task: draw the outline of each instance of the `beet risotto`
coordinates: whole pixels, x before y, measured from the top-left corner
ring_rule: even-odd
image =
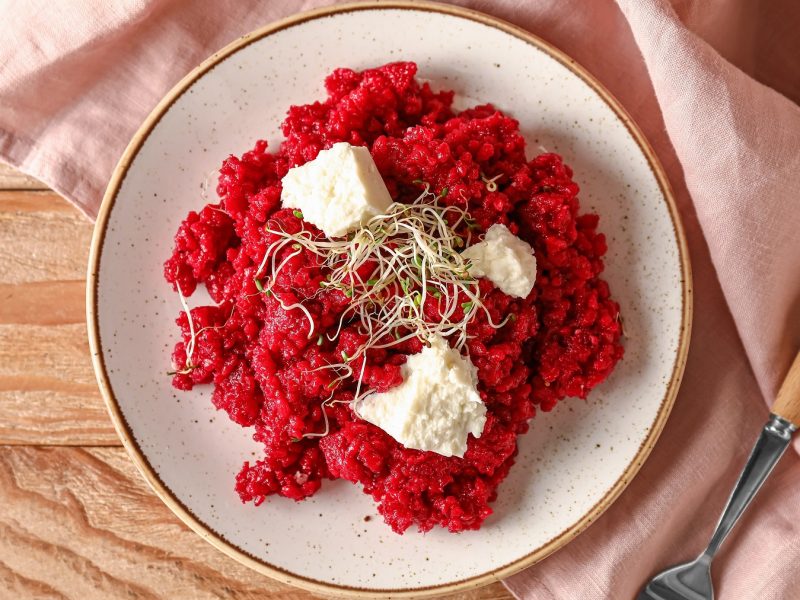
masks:
[[[399,534],[413,525],[423,532],[440,525],[453,532],[478,529],[491,512],[498,487],[515,461],[517,436],[526,432],[537,409],[548,411],[568,395],[583,398],[609,375],[623,354],[619,309],[601,275],[606,244],[595,214],[579,214],[578,186],[559,154],[547,153],[528,159],[517,121],[489,104],[454,112],[452,91],[437,91],[415,79],[416,64],[402,61],[361,72],[340,68],[326,79],[327,100],[290,108],[282,127],[285,139],[273,153],[262,140],[240,158],[231,156],[222,163],[216,190],[220,201],[188,214],[175,235],[175,247],[163,270],[185,308],[176,321],[182,335],[173,352],[173,386],[182,390],[213,383],[213,404],[242,427],[251,427],[264,455],[255,462],[244,462],[234,485],[243,502],[261,503],[277,494],[298,501],[317,493],[326,479],[342,478],[358,484],[374,499],[386,522]],[[316,202],[327,177],[348,179],[367,198],[351,228],[332,236],[327,228],[355,210],[336,204],[341,184],[327,185],[326,223],[312,217],[312,209],[288,203],[289,179],[295,182],[294,196]],[[187,298],[203,283],[216,305],[190,308]],[[342,156],[335,170],[321,163],[336,151]]]

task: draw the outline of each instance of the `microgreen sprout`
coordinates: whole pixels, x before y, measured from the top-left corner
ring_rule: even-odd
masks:
[[[185,346],[186,359],[183,368],[167,372],[168,377],[180,374],[189,374],[200,365],[193,364],[193,355],[198,337],[205,331],[211,329],[219,329],[225,326],[232,316],[235,309],[235,304],[233,304],[230,314],[223,325],[213,326],[205,326],[196,331],[193,316],[192,318],[191,310],[186,299],[181,290],[180,285],[177,283],[175,284],[181,305],[187,317],[189,328],[189,340]]]
[[[299,210],[293,210],[293,215],[297,218],[302,220],[303,218],[303,213]]]
[[[497,191],[498,187],[496,181],[504,175],[501,173],[490,179],[485,176],[486,175],[481,174],[481,179],[485,184],[487,191],[492,192]]]
[[[330,424],[325,407],[333,404],[333,395],[322,402],[320,407],[323,417],[325,426],[323,432],[313,432],[305,433],[301,436],[302,438],[325,437],[329,433],[330,429]],[[300,439],[296,440],[300,442]]]
[[[325,275],[314,295],[340,293],[350,300],[333,332],[326,335],[330,341],[335,341],[344,327],[355,324],[366,341],[350,355],[342,351],[342,362],[316,368],[332,370],[338,376],[327,385],[332,390],[341,381],[357,376],[352,366],[361,358],[361,369],[354,401],[360,400],[362,379],[369,350],[392,347],[415,338],[425,344],[434,335],[454,338],[454,347],[462,352],[468,339],[467,326],[479,311],[484,311],[489,325],[497,328],[488,309],[482,304],[478,282],[469,272],[470,263],[460,255],[460,249],[469,244],[471,228],[477,227],[465,209],[454,205],[443,205],[438,201],[448,195],[448,188],[442,188],[438,196],[430,191],[430,184],[421,180],[414,180],[425,189],[412,203],[392,203],[385,212],[370,219],[359,229],[343,237],[327,238],[305,229],[290,234],[269,221],[264,229],[272,239],[255,274],[256,280],[265,272],[268,277],[267,290],[272,289],[281,272],[293,258],[305,251],[305,262],[316,260]],[[310,323],[310,332],[314,332],[314,320],[300,302],[284,309],[303,308]],[[317,344],[322,345],[322,336],[318,336]]]

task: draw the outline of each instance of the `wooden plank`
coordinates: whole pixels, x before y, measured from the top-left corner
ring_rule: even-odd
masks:
[[[315,596],[256,574],[215,549],[187,528],[150,492],[121,448],[98,448],[94,449],[11,447],[0,451],[0,559],[0,587],[16,598],[78,598],[85,600],[128,597],[146,599],[173,598],[258,600],[268,598],[286,600],[307,600]],[[450,596],[468,600],[508,600],[510,595],[499,583],[473,592]]]
[[[0,213],[10,213],[14,214],[21,213],[60,213],[73,214],[82,218],[84,222],[91,228],[91,222],[87,219],[72,205],[56,193],[52,191],[20,190],[15,191],[5,190],[0,190]]]
[[[0,192],[0,283],[7,284],[48,281],[84,281],[93,224],[53,192],[6,192]]]
[[[4,163],[0,162],[0,190],[19,190],[23,189],[32,190],[46,190],[47,186],[31,176],[24,174],[12,167]]]
[[[47,281],[31,283],[11,284],[0,282],[0,324],[33,325],[46,325],[53,326],[85,323],[85,281]]]
[[[98,392],[35,390],[5,390],[0,392],[2,407],[0,414],[0,439],[4,444],[17,445],[32,445],[37,444],[52,445],[119,446],[120,442]]]
[[[44,311],[48,315],[42,318],[43,324],[0,324],[0,443],[13,444],[118,445],[119,441],[114,430],[97,387],[91,364],[85,326],[82,315],[69,315],[68,307],[61,313]],[[47,324],[46,321],[61,318],[68,321],[76,316],[80,317],[73,323]],[[23,313],[17,321],[33,321],[37,313]],[[2,322],[9,318],[4,310]]]
[[[0,192],[0,443],[15,444],[119,445],[118,440],[96,385],[89,354],[85,323],[85,270],[92,224],[64,200],[51,192]]]
[[[95,380],[90,358],[85,323],[83,282],[55,282],[0,284],[0,398],[0,444],[116,445],[120,443],[109,418]]]

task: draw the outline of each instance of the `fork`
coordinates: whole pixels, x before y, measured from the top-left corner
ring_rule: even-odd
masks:
[[[800,352],[795,359],[778,393],[768,421],[764,427],[737,482],[707,547],[694,561],[669,568],[652,578],[638,595],[637,600],[713,600],[714,594],[710,571],[712,559],[786,449],[794,432],[800,425]]]

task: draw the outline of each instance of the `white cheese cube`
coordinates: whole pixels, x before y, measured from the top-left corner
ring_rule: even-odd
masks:
[[[431,451],[442,455],[463,457],[467,447],[467,438],[470,433],[477,438],[482,434],[486,419],[486,409],[477,390],[477,370],[471,362],[449,346],[443,337],[435,336],[431,341],[431,346],[410,357],[401,368],[404,383],[384,393],[373,394],[360,401],[356,407],[356,413],[363,419],[381,428],[407,448]]]
[[[318,227],[329,237],[338,237],[358,228],[374,215],[384,213],[391,203],[392,199],[367,148],[342,142],[333,145],[330,149],[321,151],[315,159],[301,166],[290,169],[282,180],[282,202],[284,207],[299,209],[303,214],[303,219]]]
[[[513,235],[505,225],[495,224],[488,229],[482,242],[472,245],[461,253],[463,257],[472,261],[468,272],[475,277],[486,277],[505,294],[522,298],[527,297],[533,288],[536,279],[537,265],[532,247],[525,241]]]

